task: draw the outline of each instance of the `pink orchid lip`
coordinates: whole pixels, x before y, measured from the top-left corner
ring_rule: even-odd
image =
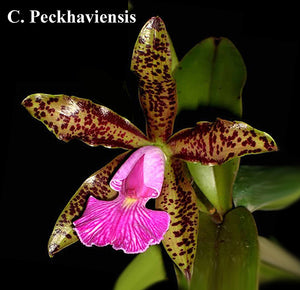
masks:
[[[111,201],[98,200],[91,196],[88,201],[86,209],[83,214],[82,217],[73,222],[77,234],[82,243],[87,246],[105,246],[109,244],[116,250],[120,249],[127,253],[139,253],[143,252],[151,245],[160,243],[168,229],[170,222],[170,215],[164,211],[152,210],[145,207],[146,202],[151,198],[155,198],[159,196],[162,186],[164,178],[164,172],[165,156],[160,148],[153,146],[145,146],[135,151],[120,168],[113,177],[110,183],[111,187],[119,192],[118,197]]]
[[[151,196],[154,198],[158,197],[161,191],[162,186],[164,177],[164,165],[166,158],[162,150],[155,146],[144,146],[133,153],[120,168],[113,177],[110,182],[110,187],[115,190],[120,192],[124,180],[126,179],[138,160],[144,155],[143,170],[144,175],[143,180],[144,185],[155,190],[155,193]]]

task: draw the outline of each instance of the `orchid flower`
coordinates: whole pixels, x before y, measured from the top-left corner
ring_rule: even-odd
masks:
[[[139,82],[139,99],[146,118],[146,135],[129,121],[107,108],[85,99],[63,95],[35,94],[28,96],[22,103],[31,115],[41,122],[61,140],[67,142],[72,139],[78,139],[91,146],[100,145],[111,148],[122,148],[128,150],[135,150],[128,159],[129,152],[122,153],[87,179],[71,199],[57,220],[48,245],[48,249],[50,256],[80,239],[82,243],[88,246],[94,245],[103,246],[109,244],[128,253],[144,252],[149,245],[158,243],[162,240],[165,250],[188,279],[192,275],[196,249],[199,211],[198,200],[185,162],[198,162],[204,165],[218,165],[234,158],[249,154],[254,154],[278,150],[271,136],[248,125],[243,122],[218,119],[214,122],[200,121],[195,127],[182,130],[173,135],[173,127],[177,110],[177,99],[176,84],[172,74],[172,56],[170,40],[163,21],[158,17],[153,17],[143,27],[138,37],[133,51],[131,68],[137,75]],[[145,204],[149,198],[156,198],[154,211],[145,208]],[[120,169],[114,174],[116,168],[121,165]]]
[[[115,250],[121,249],[126,253],[135,253],[144,252],[150,245],[160,243],[169,226],[170,218],[167,212],[159,211],[154,211],[146,208],[145,205],[150,198],[157,198],[160,193],[164,178],[164,167],[165,159],[164,154],[158,147],[150,146],[146,146],[139,149],[132,154],[115,174],[110,182],[111,188],[119,192],[118,197],[111,201],[96,200],[93,196],[89,197],[86,209],[82,217],[74,222],[75,230],[81,241],[84,245],[89,246],[95,245],[100,246],[111,244]]]

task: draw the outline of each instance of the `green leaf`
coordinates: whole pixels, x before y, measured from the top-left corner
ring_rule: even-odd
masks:
[[[300,281],[300,261],[295,257],[279,245],[263,237],[259,237],[260,255],[261,263],[260,268],[260,272],[259,277],[260,283],[272,282],[280,280],[296,280]]]
[[[232,208],[232,195],[227,193],[232,192],[232,187],[238,170],[239,164],[239,158],[228,161],[222,165],[211,166],[207,166],[195,163],[188,162],[187,164],[196,184],[206,196],[211,203],[217,210],[221,215],[225,214],[228,210]]]
[[[243,60],[240,54],[231,41],[225,38],[215,38],[211,37],[202,41],[189,51],[177,66],[174,72],[174,76],[176,81],[178,98],[178,111],[185,109],[195,109],[199,106],[208,106],[226,109],[238,117],[242,116],[242,91],[246,81],[246,68]],[[189,169],[193,169],[191,173],[198,185],[207,183],[205,179],[208,175],[210,177],[211,187],[212,191],[207,192],[205,188],[201,188],[206,196],[213,200],[214,204],[221,215],[232,207],[232,188],[239,165],[239,158],[236,158],[228,163],[212,167],[204,166],[200,164],[189,165]]]
[[[230,290],[234,289],[253,290],[258,289],[258,275],[259,255],[257,233],[255,222],[250,212],[246,208],[239,207],[228,212],[225,216],[222,224],[215,224],[208,215],[202,213],[200,216],[199,225],[198,245],[194,268],[194,274],[191,281],[191,290]]]
[[[256,210],[278,210],[286,207],[297,201],[300,197],[300,167],[291,167],[293,166],[279,167],[253,166],[241,166],[235,183],[233,189],[234,202],[236,206],[245,206],[252,212]]]
[[[145,289],[154,284],[162,281],[167,280],[167,275],[164,267],[162,255],[160,246],[156,245],[150,247],[146,252],[142,253],[135,257],[132,261],[125,269],[119,277],[114,287],[114,290],[141,290]]]
[[[236,48],[230,40],[226,38],[216,38],[212,37],[202,41],[189,51],[180,62],[174,72],[174,76],[176,80],[178,99],[178,110],[187,109],[195,109],[199,106],[211,106],[226,109],[240,118],[242,111],[241,95],[246,79],[246,69],[242,57]]]

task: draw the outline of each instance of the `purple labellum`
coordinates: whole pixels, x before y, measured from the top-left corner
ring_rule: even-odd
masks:
[[[115,174],[109,185],[115,190],[119,191],[118,197],[111,201],[107,201],[99,200],[91,196],[88,201],[86,209],[80,219],[74,221],[75,230],[82,243],[87,246],[101,246],[112,245],[115,250],[121,249],[126,253],[137,253],[144,252],[151,245],[160,243],[169,226],[170,220],[168,213],[161,211],[147,209],[145,205],[150,198],[157,198],[161,190],[164,178],[164,170],[165,158],[164,154],[159,148],[152,146],[145,146],[134,152]]]

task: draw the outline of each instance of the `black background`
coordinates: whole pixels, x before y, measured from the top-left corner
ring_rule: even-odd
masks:
[[[46,284],[60,288],[82,285],[86,288],[95,285],[102,289],[110,289],[118,275],[133,257],[113,250],[109,247],[101,248],[87,248],[78,243],[67,248],[51,259],[47,256],[47,242],[57,217],[69,199],[85,179],[122,151],[102,148],[92,148],[78,141],[73,141],[67,144],[57,139],[27,113],[20,103],[29,94],[39,92],[54,94],[62,93],[90,99],[111,108],[143,129],[144,121],[137,99],[137,89],[134,76],[129,72],[130,58],[137,35],[144,23],[152,16],[160,15],[166,24],[179,59],[201,40],[210,36],[224,36],[229,38],[239,50],[247,66],[248,78],[243,95],[243,121],[272,135],[281,150],[277,153],[243,157],[242,164],[299,165],[299,95],[298,91],[299,69],[299,53],[298,8],[283,4],[265,7],[253,3],[241,6],[209,6],[159,1],[145,4],[133,3],[137,21],[133,24],[12,24],[7,21],[7,13],[14,8],[28,13],[29,9],[37,9],[48,14],[60,10],[69,9],[78,13],[93,13],[95,9],[104,13],[124,13],[127,3],[122,6],[105,5],[100,2],[78,8],[60,3],[43,6],[27,4],[23,7],[12,2],[1,10],[2,86],[1,92],[2,162],[4,170],[1,186],[1,262],[5,268],[2,272],[5,281],[13,286],[42,286]],[[298,232],[300,207],[298,203],[282,211],[255,213],[259,234],[266,236],[275,236],[282,245],[300,257]],[[187,119],[183,113],[178,119],[176,127],[191,126],[197,121],[215,117],[204,113]],[[278,289],[284,285],[285,289],[298,289],[300,285],[280,284]],[[276,289],[272,284],[261,289]],[[128,92],[123,88],[126,81]]]

